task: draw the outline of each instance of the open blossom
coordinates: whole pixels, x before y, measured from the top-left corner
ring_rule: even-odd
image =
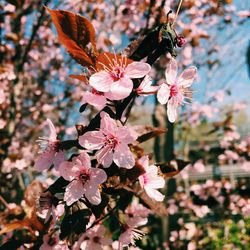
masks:
[[[120,100],[125,98],[132,92],[133,88],[133,82],[131,79],[141,78],[148,74],[152,67],[149,64],[141,62],[133,62],[129,63],[127,58],[119,56],[113,55],[115,56],[109,56],[106,54],[108,61],[108,65],[103,65],[104,69],[92,75],[89,80],[89,84],[98,91],[103,92],[108,99],[113,100]]]
[[[129,169],[133,167],[135,163],[134,157],[129,148],[128,144],[134,142],[137,137],[136,133],[132,129],[128,127],[124,126],[119,127],[115,120],[111,119],[109,115],[105,112],[101,112],[101,122],[99,131],[93,131],[87,132],[83,135],[79,137],[79,141],[80,145],[87,149],[92,150],[97,150],[96,157],[97,161],[105,167],[109,167],[112,163],[113,160],[117,166]]]
[[[40,171],[47,169],[53,164],[56,169],[57,169],[59,165],[63,162],[64,158],[64,152],[59,149],[59,144],[61,142],[57,139],[57,135],[56,130],[53,124],[50,119],[47,119],[47,123],[49,127],[50,133],[49,137],[39,137],[39,139],[41,150],[39,153],[38,159],[35,162],[35,168]]]
[[[100,250],[104,249],[104,246],[111,245],[112,243],[112,239],[107,237],[106,236],[105,234],[107,230],[105,228],[103,225],[96,225],[96,226],[86,231],[87,232],[83,234],[77,243],[74,247],[75,250],[79,249],[79,244],[81,250],[93,249],[94,250]]]
[[[64,179],[70,181],[65,191],[64,200],[68,206],[69,206],[79,199],[84,195],[89,202],[95,205],[99,205],[101,201],[101,197],[99,189],[100,184],[106,181],[107,176],[104,170],[97,168],[92,168],[91,165],[90,158],[87,153],[83,152],[78,156],[73,158],[71,162],[67,161],[62,163],[59,167],[59,172]]]
[[[158,175],[158,168],[154,165],[150,165],[149,167],[149,161],[148,156],[143,156],[143,157],[139,159],[138,163],[142,165],[144,167],[145,171],[145,173],[139,176],[139,182],[142,188],[144,188],[145,191],[149,197],[157,201],[163,201],[164,197],[157,189],[159,188],[163,188],[165,184],[164,178],[159,176]]]
[[[138,88],[136,90],[137,94],[141,96],[145,96],[156,93],[159,88],[158,86],[152,86],[152,82],[151,78],[147,75],[145,77]]]
[[[129,246],[130,244],[135,245],[135,240],[141,239],[143,237],[144,233],[144,232],[136,228],[145,225],[148,221],[148,219],[143,217],[137,217],[129,218],[131,217],[125,214],[125,218],[126,224],[125,222],[122,226],[122,232],[119,238],[119,250],[122,250],[124,246]]]
[[[183,71],[181,75],[177,79],[177,72],[178,68],[176,60],[172,58],[169,63],[165,72],[166,82],[161,85],[157,94],[158,101],[162,104],[167,104],[167,112],[168,118],[170,122],[175,122],[177,115],[177,110],[180,105],[186,103],[186,99],[190,99],[190,95],[191,91],[189,89],[195,78],[197,73],[197,69],[193,66]]]

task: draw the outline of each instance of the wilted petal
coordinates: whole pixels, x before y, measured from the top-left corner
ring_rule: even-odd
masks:
[[[167,84],[163,84],[165,83],[161,84],[161,85],[157,93],[157,100],[162,104],[166,104],[169,98],[170,93],[170,89]]]
[[[102,132],[98,131],[91,131],[87,132],[79,137],[79,144],[83,147],[87,149],[92,150],[100,149],[103,145],[103,141],[105,138],[105,137]]]
[[[72,205],[75,201],[79,200],[83,195],[85,191],[83,186],[81,182],[82,181],[74,180],[67,186],[65,191],[64,200],[68,206]]]
[[[109,92],[105,93],[105,95],[108,99],[113,100],[121,100],[127,97],[131,93],[133,88],[133,84],[132,80],[126,77],[124,77],[117,81],[112,84]]]
[[[121,143],[115,148],[114,157],[113,155],[114,162],[115,162],[117,166],[129,169],[133,168],[134,164],[135,166],[135,161],[134,157],[129,148],[127,144]]]
[[[111,163],[112,165],[113,157],[113,153],[111,148],[107,146],[105,147],[104,147],[96,153],[96,158],[98,162],[98,163],[102,164],[104,168],[110,167]]]
[[[42,171],[49,168],[53,163],[53,160],[56,153],[55,151],[49,150],[51,151],[46,151],[42,153],[39,155],[37,161],[36,159],[35,164],[34,166],[37,171]]]
[[[176,79],[178,67],[176,60],[173,57],[168,64],[166,69],[165,72],[165,76],[168,84],[172,85],[173,84],[174,84]]]
[[[177,82],[179,83],[177,84],[186,88],[191,86],[191,85],[195,79],[197,74],[197,68],[193,66],[183,71],[181,75],[179,77]]]
[[[90,86],[91,86],[97,90],[101,92],[107,92],[109,91],[111,86],[113,82],[113,80],[109,73],[105,71],[101,71],[94,74],[90,77],[89,82]]]
[[[151,66],[149,64],[141,62],[133,62],[127,66],[125,70],[125,75],[130,78],[141,78],[148,74],[151,69]]]

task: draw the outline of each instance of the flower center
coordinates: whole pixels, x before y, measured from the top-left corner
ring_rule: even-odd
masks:
[[[95,236],[94,238],[93,236],[93,242],[98,243],[100,243],[100,237],[99,236]]]
[[[177,96],[179,92],[179,88],[178,88],[177,84],[173,84],[172,86],[171,84],[170,91],[170,97],[175,96]]]
[[[90,175],[89,170],[85,170],[81,171],[79,175],[79,179],[80,179],[83,185],[88,181],[90,180]]]
[[[116,66],[118,67],[114,67],[112,71],[110,73],[111,76],[114,81],[117,81],[124,77],[124,70],[123,68]]]
[[[143,180],[145,185],[149,182],[149,179],[147,175],[145,173],[143,176]]]
[[[91,92],[93,93],[91,94],[100,95],[100,96],[103,95],[103,93],[96,90],[97,89],[92,88]]]
[[[116,137],[113,135],[107,135],[105,139],[105,143],[104,141],[105,146],[108,146],[112,148],[113,149],[117,146],[119,142],[117,138],[118,137]]]

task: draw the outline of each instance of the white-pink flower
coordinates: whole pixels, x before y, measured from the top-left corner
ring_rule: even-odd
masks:
[[[133,62],[128,64],[127,58],[115,55],[111,57],[106,54],[105,55],[110,65],[103,65],[104,69],[92,75],[89,80],[89,84],[98,91],[103,92],[108,99],[113,100],[120,100],[125,98],[132,92],[133,88],[133,82],[131,79],[141,78],[148,74],[152,67],[149,64],[141,62]]]
[[[178,68],[176,60],[172,58],[167,66],[165,73],[166,83],[161,84],[157,96],[158,101],[162,104],[167,104],[167,112],[168,118],[170,122],[175,122],[177,115],[177,111],[178,107],[186,102],[185,99],[190,99],[191,92],[189,88],[193,82],[196,77],[197,71],[196,67],[193,66],[183,71],[177,79],[177,72]]]
[[[78,245],[80,244],[80,249],[85,250],[90,249],[97,250],[101,250],[105,249],[102,247],[113,244],[112,243],[112,239],[107,237],[106,236],[105,234],[107,230],[105,228],[103,225],[96,225],[96,226],[88,230],[87,231],[87,232],[83,234],[77,243],[76,247],[73,249],[78,249]]]
[[[139,176],[139,182],[141,186],[145,191],[149,197],[157,201],[163,201],[164,197],[164,195],[160,193],[157,189],[159,188],[163,188],[165,184],[164,178],[159,176],[158,173],[158,168],[154,165],[149,165],[149,161],[148,156],[144,156],[138,160],[138,163],[142,165],[145,170],[145,173]]]
[[[141,239],[143,237],[144,233],[144,232],[136,228],[144,225],[148,222],[148,219],[143,217],[137,217],[131,218],[127,215],[125,213],[125,224],[123,224],[122,232],[119,238],[119,250],[122,250],[124,246],[129,246],[130,244],[135,245],[135,240]]]
[[[141,96],[146,96],[151,94],[155,94],[159,88],[158,86],[152,86],[152,80],[147,74],[145,77],[138,88],[136,90],[137,94]]]
[[[84,196],[88,201],[94,205],[98,205],[101,201],[101,197],[99,189],[100,184],[106,181],[107,176],[104,170],[97,168],[92,168],[90,158],[86,152],[82,152],[79,156],[73,158],[71,162],[67,161],[62,163],[59,167],[59,172],[64,179],[70,181],[65,191],[64,200],[68,206],[69,206]]]
[[[59,145],[60,141],[57,139],[57,135],[56,130],[53,124],[50,119],[47,119],[46,122],[49,127],[50,133],[49,137],[39,137],[40,146],[41,150],[39,153],[38,159],[35,162],[35,167],[38,171],[42,171],[48,168],[53,164],[56,169],[57,169],[60,164],[64,161],[64,152],[59,149]]]
[[[112,163],[114,161],[117,166],[129,169],[133,167],[135,163],[134,157],[130,150],[128,145],[136,140],[137,135],[131,128],[124,126],[118,126],[115,120],[111,119],[109,115],[105,112],[101,112],[101,122],[99,131],[90,131],[79,137],[79,141],[80,145],[87,149],[92,150],[97,150],[96,157],[97,161],[105,167],[109,167]]]

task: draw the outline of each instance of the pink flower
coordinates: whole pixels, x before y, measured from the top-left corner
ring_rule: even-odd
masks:
[[[125,98],[132,92],[133,88],[133,82],[131,79],[141,78],[148,74],[151,68],[149,64],[141,62],[136,62],[128,63],[127,58],[110,54],[105,53],[106,58],[109,64],[107,65],[102,64],[103,69],[96,73],[91,76],[89,80],[89,84],[98,91],[104,92],[106,97],[111,100],[120,100]]]
[[[60,141],[57,138],[56,130],[53,124],[50,119],[46,120],[48,126],[49,126],[50,133],[49,137],[39,137],[40,146],[41,150],[39,153],[38,159],[35,162],[35,167],[38,171],[42,171],[48,168],[53,164],[56,169],[57,169],[59,165],[63,162],[64,158],[64,152],[59,149],[59,145]]]
[[[152,82],[151,78],[147,75],[145,77],[138,88],[136,90],[137,94],[142,96],[146,96],[147,95],[156,93],[159,88],[158,86],[152,86]]]
[[[84,250],[87,249],[100,250],[104,249],[103,246],[111,245],[112,241],[112,239],[105,237],[106,230],[104,226],[102,225],[98,225],[88,230],[87,231],[87,232],[82,235],[74,249],[78,249],[78,245],[80,244],[80,249]]]
[[[167,110],[168,118],[170,122],[174,122],[177,117],[177,111],[178,107],[184,103],[186,103],[185,99],[190,99],[190,95],[191,91],[188,89],[193,82],[196,76],[197,69],[193,66],[183,71],[181,75],[176,79],[177,73],[178,68],[176,60],[172,58],[169,63],[165,72],[166,82],[161,85],[159,90],[157,94],[157,100],[162,104],[167,104]]]
[[[51,235],[47,234],[43,236],[43,244],[41,245],[39,250],[69,250],[67,244],[62,241],[60,241],[58,235]]]
[[[78,156],[73,158],[71,162],[67,161],[62,163],[59,167],[59,172],[64,179],[70,181],[65,191],[64,200],[68,206],[69,206],[79,199],[84,195],[89,202],[95,205],[99,205],[101,201],[101,197],[99,189],[100,184],[106,181],[107,176],[104,170],[97,168],[92,168],[91,165],[90,158],[87,153],[83,152]]]
[[[130,244],[135,245],[135,240],[141,239],[144,234],[144,232],[140,230],[136,229],[136,227],[142,226],[146,224],[148,221],[148,219],[143,217],[137,217],[129,218],[131,217],[125,214],[125,219],[126,223],[123,224],[122,228],[122,232],[119,238],[119,250],[122,250],[124,246],[129,246]]]
[[[143,175],[139,176],[139,182],[142,188],[144,188],[145,191],[149,197],[157,201],[163,201],[164,197],[157,189],[159,188],[163,188],[165,184],[164,178],[159,176],[158,175],[158,168],[154,165],[150,165],[149,167],[149,161],[148,156],[143,156],[143,157],[139,159],[138,163],[142,165],[144,168],[146,172]]]
[[[129,169],[133,167],[135,163],[134,157],[129,148],[128,144],[134,142],[137,137],[136,133],[132,129],[125,126],[120,127],[116,125],[116,121],[110,118],[108,114],[104,112],[101,112],[101,123],[99,131],[93,131],[87,132],[83,135],[79,137],[79,141],[80,145],[87,149],[92,150],[97,150],[96,157],[97,161],[105,167],[109,167],[112,163],[113,160],[117,166]]]

